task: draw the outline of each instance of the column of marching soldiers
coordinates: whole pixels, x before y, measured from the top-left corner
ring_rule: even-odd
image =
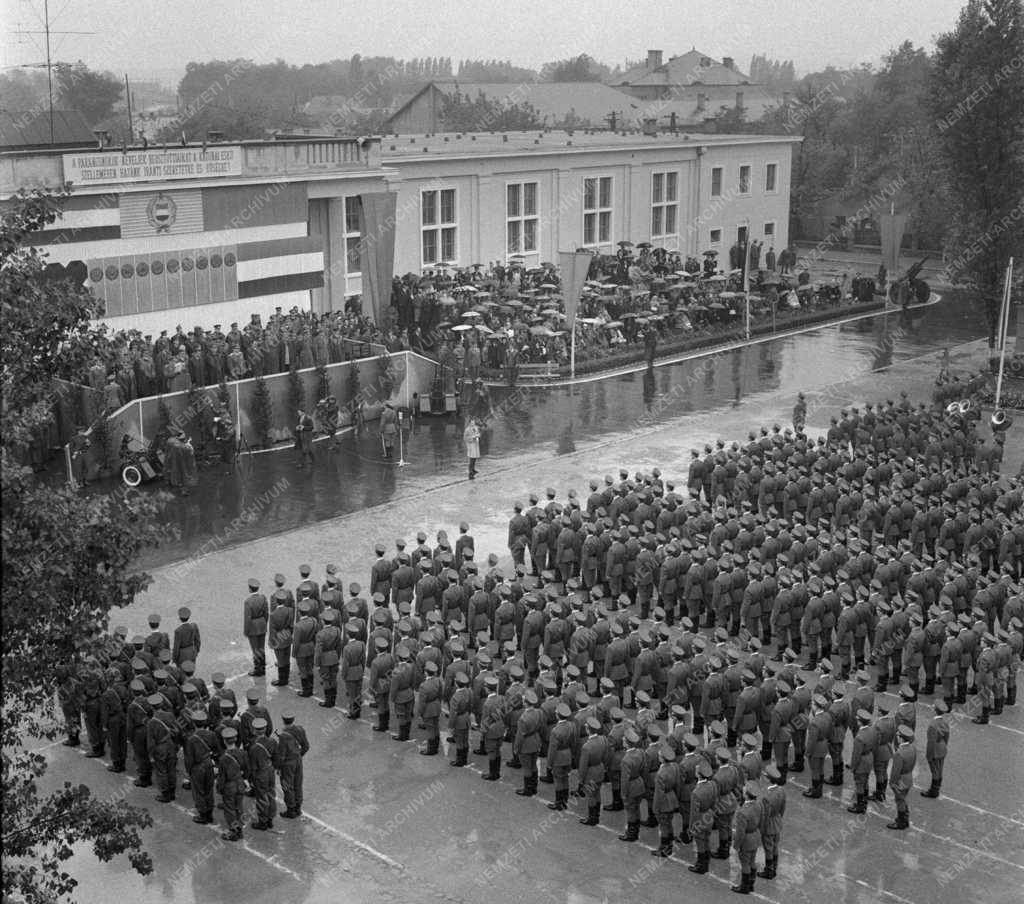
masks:
[[[890,829],[907,829],[920,695],[935,695],[923,725],[931,781],[923,796],[939,797],[953,707],[983,724],[1015,703],[1024,632],[1024,511],[1020,478],[998,479],[1001,451],[977,438],[977,418],[909,404],[906,398],[843,413],[817,442],[803,435],[802,399],[793,415],[797,430],[763,429],[746,443],[694,451],[684,496],[659,470],[592,481],[586,501],[572,491],[559,503],[555,489],[514,506],[507,537],[514,568],[502,570],[494,553],[479,563],[467,523],[453,544],[442,530],[433,549],[422,531],[411,551],[400,539],[393,554],[377,543],[367,600],[357,582],[345,587],[332,564],[321,586],[303,564],[295,592],[281,573],[267,595],[252,577],[242,616],[256,679],[265,676],[267,646],[276,660],[276,687],[289,686],[294,659],[302,698],[312,697],[318,672],[325,708],[334,708],[343,681],[351,720],[359,719],[367,692],[381,733],[396,721],[395,740],[409,741],[415,720],[426,735],[422,755],[438,754],[444,715],[455,768],[468,765],[471,730],[480,732],[475,755],[486,757],[485,781],[500,778],[503,744],[512,745],[506,766],[522,771],[521,796],[537,795],[539,781],[553,785],[552,810],[565,810],[572,794],[586,800],[585,826],[599,824],[605,784],[612,796],[604,811],[626,811],[622,841],[637,841],[641,825],[660,829],[656,857],[671,856],[675,842],[695,845],[697,874],[735,847],[742,870],[734,891],[753,890],[756,850],[764,849],[763,878],[776,876],[787,776],[811,769],[806,798],[821,798],[823,784],[843,786],[845,768],[853,773],[852,814],[893,792],[897,812]],[[221,794],[228,840],[241,838],[245,789],[256,799],[255,829],[272,828],[279,774],[288,818],[302,815],[302,759],[310,745],[291,711],[277,734],[258,687],[249,688],[242,713],[223,674],[213,674],[211,690],[194,674],[200,634],[185,608],[172,642],[153,615],[147,637],[116,628],[107,659],[61,675],[61,698],[73,746],[84,714],[92,757],[111,745],[112,771],[124,771],[127,746],[132,746],[141,788],[156,780],[162,802],[174,799],[179,748],[200,823],[213,820],[215,782]],[[844,766],[845,734],[852,735],[852,751]],[[892,685],[900,703],[879,698]]]

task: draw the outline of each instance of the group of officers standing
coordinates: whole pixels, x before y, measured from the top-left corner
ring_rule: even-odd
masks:
[[[739,443],[694,453],[685,497],[659,471],[594,481],[585,503],[572,490],[561,503],[554,488],[514,507],[507,538],[514,569],[502,570],[496,554],[479,563],[468,523],[453,542],[440,530],[433,548],[421,531],[415,547],[376,545],[367,595],[357,582],[344,587],[335,566],[328,564],[322,585],[303,564],[294,591],[280,573],[266,595],[253,577],[242,610],[256,678],[265,676],[267,646],[274,652],[277,686],[289,686],[294,659],[301,697],[312,697],[318,673],[325,707],[334,707],[343,681],[350,720],[360,719],[367,692],[381,733],[396,721],[394,740],[409,741],[415,720],[426,734],[422,755],[438,754],[444,716],[455,767],[467,766],[473,729],[480,733],[474,753],[487,759],[484,780],[500,779],[504,745],[512,748],[507,767],[523,770],[520,796],[536,796],[539,781],[554,785],[550,809],[565,810],[571,793],[587,801],[586,826],[599,824],[604,783],[612,790],[605,811],[626,811],[623,842],[637,841],[641,825],[660,828],[656,856],[669,857],[676,842],[695,845],[694,873],[737,850],[742,868],[735,892],[752,891],[756,849],[764,848],[763,878],[775,877],[788,774],[811,771],[805,798],[821,798],[824,783],[841,787],[848,767],[855,786],[849,812],[863,813],[891,789],[897,810],[891,829],[908,828],[920,695],[933,695],[923,732],[931,781],[923,796],[939,797],[953,706],[966,706],[980,725],[1014,704],[1024,633],[1022,490],[1018,478],[1003,483],[978,467],[976,420],[903,400],[844,413],[818,442],[777,426]],[[249,713],[220,733],[225,752],[248,747],[250,774],[267,774],[265,743],[270,721],[254,687]],[[266,782],[253,778],[260,826],[269,821]],[[175,678],[154,672],[153,718],[167,722],[156,699]],[[215,681],[210,715],[229,691]],[[845,734],[852,736],[852,752],[844,763]]]

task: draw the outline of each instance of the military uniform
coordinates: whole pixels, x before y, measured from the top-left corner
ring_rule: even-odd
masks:
[[[249,773],[248,758],[243,750],[237,746],[238,733],[234,727],[226,726],[221,730],[221,737],[226,749],[219,760],[217,772],[217,789],[221,796],[226,827],[226,832],[221,835],[222,839],[233,841],[241,839],[244,820],[245,783]]]
[[[258,592],[260,582],[250,578],[249,587],[253,592],[245,600],[243,606],[243,633],[250,643],[253,659],[253,667],[249,674],[253,677],[262,677],[265,673],[265,652],[268,617],[268,603],[266,597]]]
[[[336,615],[330,610],[325,610],[323,627],[317,632],[315,640],[314,666],[318,668],[324,699],[320,705],[325,708],[333,708],[337,699],[337,688],[343,642],[342,630],[336,624]]]
[[[277,746],[273,753],[273,766],[279,773],[285,809],[281,814],[283,818],[297,818],[302,814],[303,792],[303,757],[309,752],[309,743],[305,730],[294,723],[294,715],[286,711],[282,716],[283,726],[276,736]]]
[[[273,828],[273,819],[277,812],[276,791],[275,759],[278,743],[275,737],[266,735],[270,726],[264,718],[253,719],[252,728],[253,737],[249,746],[249,775],[255,794],[256,813],[250,827],[259,830],[267,830]]]
[[[300,697],[309,697],[313,695],[314,672],[313,673],[316,645],[316,637],[319,627],[317,621],[312,615],[313,607],[310,600],[304,600],[299,603],[299,612],[300,616],[294,627],[292,641],[292,654],[296,661],[301,683]]]

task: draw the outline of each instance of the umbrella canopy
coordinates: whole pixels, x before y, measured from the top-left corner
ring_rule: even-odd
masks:
[[[718,274],[708,277],[707,281],[712,282],[725,281],[727,277],[723,275],[716,275]]]
[[[720,293],[719,297],[725,299],[730,299],[740,297],[742,297],[742,293],[727,291]]]
[[[708,310],[725,310],[725,305],[720,302],[714,302],[708,306]]]
[[[444,329],[452,327],[452,323],[445,321],[440,323],[435,327],[438,329]]]
[[[742,268],[737,268],[730,271],[728,275],[733,276],[742,275],[743,271]]]
[[[620,247],[633,247],[633,243],[628,240],[622,240],[617,243]]]
[[[703,256],[708,257],[717,257],[719,251],[715,250],[707,250],[703,252]]]
[[[649,248],[653,247],[651,243],[646,241],[642,241],[644,242],[637,243],[637,247],[644,248]]]
[[[475,328],[473,324],[458,324],[451,328],[454,331],[467,331]]]
[[[476,318],[481,316],[481,314],[475,310],[471,310],[466,312],[462,314],[462,319],[471,319]]]
[[[541,262],[540,266],[543,268],[553,269],[557,266],[551,262]]]
[[[549,328],[545,326],[538,325],[530,327],[530,333],[535,336],[548,337],[555,335]]]
[[[559,286],[555,284],[551,283],[542,283],[540,286],[541,289],[548,290],[555,290],[559,288]]]
[[[440,300],[440,304],[443,306],[453,306],[458,303],[453,298],[445,297]]]
[[[620,321],[612,321],[604,324],[605,328],[613,329],[622,328],[624,324]]]
[[[454,287],[453,291],[460,292],[465,292],[475,294],[479,291],[476,288],[470,285],[462,285]]]

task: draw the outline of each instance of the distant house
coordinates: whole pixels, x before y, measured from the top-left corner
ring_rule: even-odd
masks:
[[[678,125],[698,125],[726,110],[741,109],[748,121],[758,120],[770,108],[780,106],[785,100],[774,95],[759,84],[751,82],[749,77],[737,68],[733,58],[726,57],[719,61],[694,49],[664,62],[662,50],[649,50],[646,62],[630,69],[615,80],[611,86],[644,102],[648,118],[656,117],[663,126],[674,113]]]
[[[395,108],[383,125],[384,133],[433,133],[444,130],[443,113],[446,101],[458,92],[472,101],[480,95],[507,106],[528,104],[535,108],[542,125],[550,127],[564,127],[605,129],[609,127],[611,114],[615,115],[617,124],[635,124],[642,104],[624,92],[598,82],[576,82],[554,83],[545,82],[497,83],[462,82],[453,80],[429,82]]]
[[[81,114],[71,110],[54,110],[52,116],[52,133],[49,107],[40,107],[27,111],[16,111],[0,110],[0,151],[12,151],[57,148],[79,148],[97,143],[97,137]]]

